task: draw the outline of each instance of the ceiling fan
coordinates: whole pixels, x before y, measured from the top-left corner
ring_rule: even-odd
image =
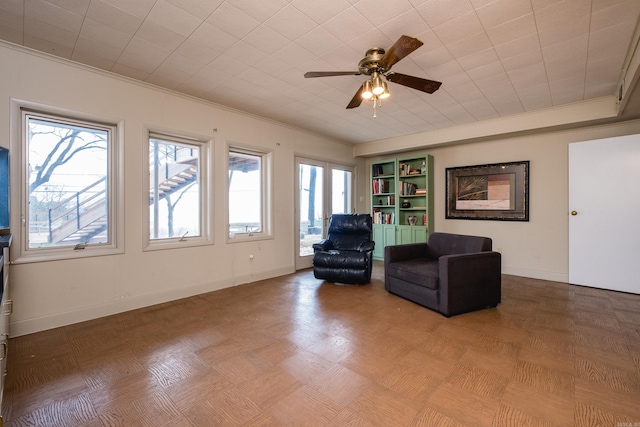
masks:
[[[366,51],[365,56],[358,64],[358,71],[316,71],[304,73],[304,77],[308,78],[351,75],[370,75],[370,79],[364,82],[349,103],[346,108],[351,109],[360,106],[363,100],[374,100],[374,118],[376,105],[379,105],[379,100],[389,96],[389,91],[386,82],[382,81],[380,76],[384,76],[389,81],[431,94],[441,86],[441,82],[421,78],[390,71],[392,66],[424,44],[416,38],[402,35],[388,51],[382,48],[372,48]]]

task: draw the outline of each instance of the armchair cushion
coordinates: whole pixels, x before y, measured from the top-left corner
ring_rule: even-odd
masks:
[[[438,261],[426,258],[414,258],[404,261],[393,262],[389,266],[389,274],[392,276],[419,286],[431,289],[438,289],[439,267]]]

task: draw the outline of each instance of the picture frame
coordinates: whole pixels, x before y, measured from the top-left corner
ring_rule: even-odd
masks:
[[[514,221],[529,221],[529,176],[530,168],[529,161],[518,161],[513,162],[446,168],[446,219],[489,220]]]

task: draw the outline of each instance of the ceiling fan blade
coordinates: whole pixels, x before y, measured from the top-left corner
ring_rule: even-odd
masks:
[[[364,83],[359,89],[351,100],[346,108],[346,109],[350,109],[355,108],[360,106],[363,100],[362,95],[362,93],[364,89]]]
[[[335,71],[331,72],[331,71],[327,72],[323,71],[315,71],[313,72],[306,72],[304,75],[305,78],[325,77],[336,76],[355,75],[359,75],[362,74],[358,71]]]
[[[396,63],[423,45],[421,41],[415,38],[403,35],[396,42],[385,54],[379,62],[380,67],[386,70],[388,70]]]
[[[412,76],[399,73],[390,73],[386,75],[387,80],[392,82],[412,88],[418,90],[431,94],[438,90],[442,83],[437,81],[430,80]]]

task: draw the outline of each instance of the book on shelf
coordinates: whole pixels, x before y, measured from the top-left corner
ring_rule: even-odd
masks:
[[[389,180],[385,179],[379,178],[377,179],[372,180],[373,194],[389,193]]]
[[[419,195],[425,195],[426,193],[426,188],[416,188],[416,193],[414,194]]]
[[[379,210],[374,210],[373,216],[372,219],[374,224],[395,224],[395,215],[392,211],[391,213],[386,213]]]
[[[415,195],[416,193],[417,186],[415,184],[407,182],[401,181],[400,184],[400,195]]]

